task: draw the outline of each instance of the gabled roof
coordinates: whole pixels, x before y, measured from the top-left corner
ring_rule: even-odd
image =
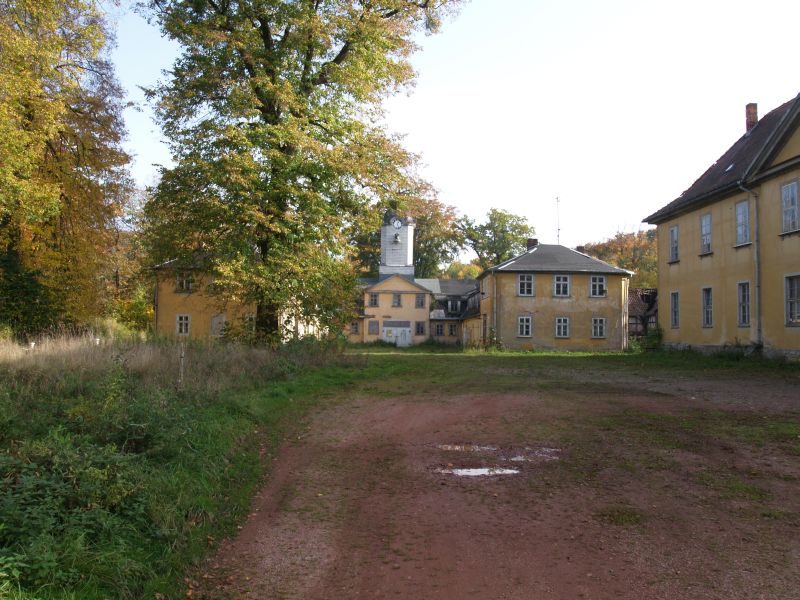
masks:
[[[657,224],[683,212],[692,210],[739,189],[740,184],[745,186],[763,173],[763,169],[780,148],[782,144],[798,125],[800,118],[800,94],[798,96],[770,112],[761,119],[717,160],[709,169],[675,200],[644,219],[648,223]]]
[[[605,262],[560,245],[539,244],[526,252],[503,263],[488,269],[477,278],[481,279],[488,272],[541,272],[564,273],[587,273],[610,274],[629,276],[631,272],[613,266]]]
[[[467,295],[477,289],[477,282],[473,279],[462,279],[464,280],[450,279],[414,278],[407,276],[394,274],[377,278],[362,278],[358,281],[364,287],[365,291],[377,284],[393,277],[399,277],[420,288],[435,295],[461,296]]]

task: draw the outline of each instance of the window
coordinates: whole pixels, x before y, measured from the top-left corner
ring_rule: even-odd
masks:
[[[225,330],[226,319],[224,314],[218,314],[211,317],[210,324],[210,335],[213,337],[220,337],[224,334]]]
[[[393,293],[392,296],[392,307],[401,307],[401,294],[399,293]]]
[[[357,335],[359,332],[359,325],[358,321],[352,321],[350,325],[350,334]]]
[[[569,317],[556,317],[556,329],[555,338],[569,338]]]
[[[533,296],[533,275],[518,275],[518,296]]]
[[[591,276],[591,282],[590,295],[593,297],[603,297],[607,296],[606,277],[604,276]]]
[[[444,324],[438,322],[435,326],[435,335],[438,336],[443,336],[444,334]]]
[[[377,293],[369,293],[369,301],[368,303],[370,307],[378,307],[379,305],[379,294]]]
[[[369,320],[368,323],[368,334],[371,335],[378,335],[379,333],[379,322],[376,320]]]
[[[423,321],[418,321],[416,322],[415,323],[415,335],[422,336],[426,335],[425,330],[426,332],[425,322]]]
[[[706,254],[711,253],[711,213],[700,216],[700,254]]]
[[[713,313],[712,288],[702,288],[702,327],[708,328],[713,326]]]
[[[798,219],[798,206],[797,181],[782,186],[782,232],[785,233],[795,231],[800,229],[800,219]]]
[[[677,225],[670,227],[669,232],[669,262],[677,262],[679,259],[679,252],[678,248],[679,236],[679,230]]]
[[[448,312],[452,313],[456,313],[460,312],[461,305],[461,301],[459,300],[454,300],[450,299],[452,300],[448,300]]]
[[[570,275],[554,275],[554,295],[558,297],[568,297],[570,294]]]
[[[606,338],[606,318],[598,318],[592,317],[592,338]]]
[[[738,312],[738,324],[742,327],[746,327],[750,325],[750,286],[749,282],[740,282],[737,286]]]
[[[176,331],[177,335],[188,335],[190,331],[190,315],[186,314],[178,314],[176,317]]]
[[[415,301],[415,307],[418,308],[425,308],[425,294],[416,294]]]
[[[454,323],[449,323],[448,326],[448,335],[452,337],[456,336],[457,330],[457,325]]]
[[[787,325],[797,326],[800,325],[800,275],[796,275],[786,277],[786,319]]]
[[[532,317],[528,316],[519,316],[518,319],[518,337],[531,337],[532,333]]]
[[[176,291],[180,293],[191,293],[194,283],[194,275],[190,272],[178,272],[176,279]]]
[[[679,309],[679,292],[671,292],[670,297],[670,306],[671,328],[679,328],[679,318],[680,314]]]
[[[736,245],[742,245],[750,242],[749,204],[748,201],[743,201],[736,204],[735,210],[736,224]]]

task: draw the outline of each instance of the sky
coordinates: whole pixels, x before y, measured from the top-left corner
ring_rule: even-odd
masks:
[[[760,117],[800,93],[797,40],[800,3],[788,0],[671,0],[667,2],[616,0],[472,0],[434,36],[419,36],[420,51],[411,60],[419,75],[414,90],[386,101],[388,130],[403,134],[405,147],[421,156],[422,174],[439,192],[439,200],[480,221],[491,207],[525,216],[541,242],[572,246],[609,239],[617,232],[649,228],[641,220],[680,195],[745,132],[745,104],[756,101]],[[119,9],[115,60],[119,77],[135,107],[126,111],[130,150],[134,155],[133,175],[141,186],[156,182],[158,164],[169,166],[169,152],[138,87],[153,85],[177,55],[177,48],[160,37],[158,30],[134,13]]]

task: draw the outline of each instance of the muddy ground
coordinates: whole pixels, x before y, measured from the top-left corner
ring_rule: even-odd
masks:
[[[642,367],[634,362],[608,366],[585,357],[563,362],[526,357],[407,354],[369,357],[386,365],[385,376],[345,390],[315,413],[296,438],[288,441],[273,462],[267,480],[238,536],[222,543],[206,563],[192,575],[192,596],[204,598],[525,598],[701,598],[800,598],[800,375],[797,370],[683,369]],[[457,469],[513,470],[468,477]]]

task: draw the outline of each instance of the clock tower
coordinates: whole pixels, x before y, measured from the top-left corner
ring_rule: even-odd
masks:
[[[380,278],[395,274],[414,277],[413,248],[413,238],[415,223],[413,219],[403,219],[390,210],[386,210],[381,231],[381,259],[379,269]]]

